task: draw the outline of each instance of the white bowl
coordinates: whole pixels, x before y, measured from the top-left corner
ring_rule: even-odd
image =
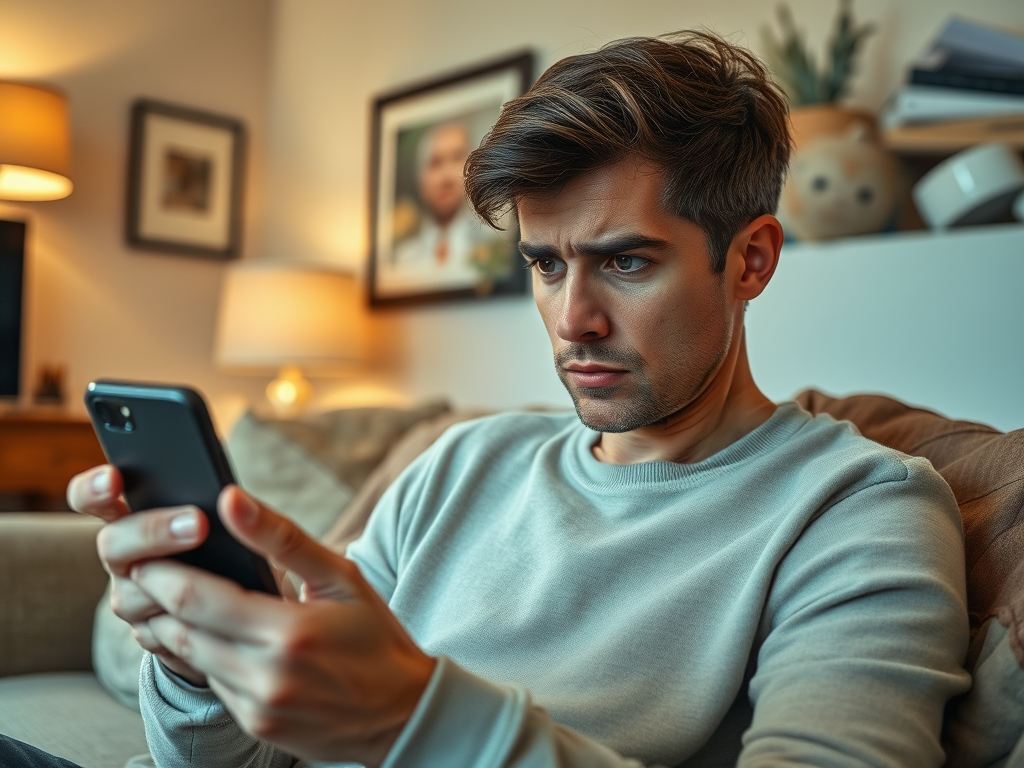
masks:
[[[930,171],[913,188],[914,200],[924,220],[933,228],[985,223],[1002,218],[1011,211],[1015,199],[1024,188],[1024,163],[1015,149],[1008,144],[991,143],[977,146],[948,158]]]

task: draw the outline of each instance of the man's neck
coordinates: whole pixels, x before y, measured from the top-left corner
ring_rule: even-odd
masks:
[[[696,399],[664,421],[625,433],[603,433],[600,440],[593,448],[593,454],[601,462],[613,464],[632,464],[651,461],[669,461],[679,463],[696,463],[716,454],[761,425],[774,413],[776,406],[758,388],[751,375],[746,351],[744,334],[740,341],[727,355],[720,369]]]

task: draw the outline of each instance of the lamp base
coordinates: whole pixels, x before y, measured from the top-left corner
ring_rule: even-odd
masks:
[[[267,385],[266,392],[267,396],[277,416],[294,416],[302,412],[310,399],[312,391],[312,386],[302,375],[298,367],[294,366],[283,366],[280,371],[278,377]]]

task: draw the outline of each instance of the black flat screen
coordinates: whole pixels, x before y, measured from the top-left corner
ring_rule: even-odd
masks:
[[[19,392],[22,322],[25,224],[21,222],[0,221],[0,397],[17,397]]]

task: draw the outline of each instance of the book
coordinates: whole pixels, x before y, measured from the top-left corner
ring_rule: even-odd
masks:
[[[1019,77],[1008,77],[985,74],[975,71],[943,69],[928,69],[917,67],[912,67],[909,80],[911,84],[938,86],[949,88],[973,90],[1020,95],[1024,95],[1024,70]]]
[[[932,50],[945,52],[952,56],[991,62],[1000,65],[1024,69],[1024,37],[1007,31],[953,16],[948,22],[932,46]]]
[[[983,118],[1024,113],[1024,95],[915,84],[907,84],[897,88],[880,110],[879,119],[882,126],[888,128],[906,124],[932,122],[955,119]]]

